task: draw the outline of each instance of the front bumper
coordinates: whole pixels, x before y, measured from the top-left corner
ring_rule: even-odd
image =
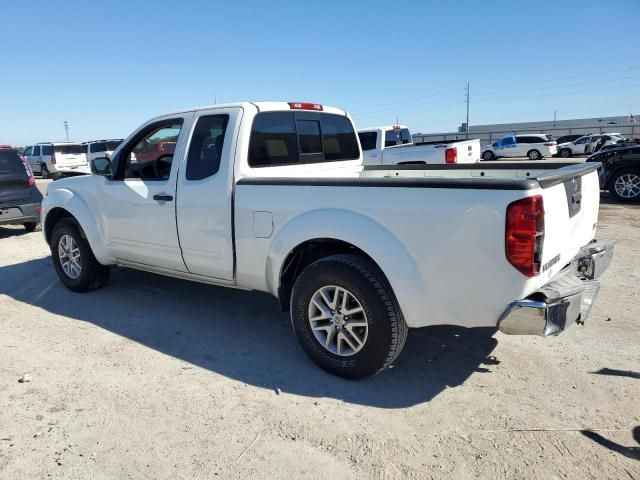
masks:
[[[612,259],[614,248],[613,241],[595,241],[582,248],[567,267],[549,283],[525,299],[512,303],[501,317],[498,327],[504,334],[521,335],[534,335],[545,336],[556,335],[575,323],[583,324],[587,318],[600,287],[599,278],[608,267]]]

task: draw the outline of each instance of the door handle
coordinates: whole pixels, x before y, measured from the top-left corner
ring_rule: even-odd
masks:
[[[173,200],[173,196],[164,194],[155,194],[157,195],[153,195],[153,199],[157,201],[171,201]]]

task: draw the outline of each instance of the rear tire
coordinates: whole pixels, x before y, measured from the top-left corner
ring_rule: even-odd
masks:
[[[41,178],[44,179],[48,179],[52,176],[51,175],[46,165],[42,163],[41,168]]]
[[[572,150],[570,149],[561,149],[559,153],[561,158],[570,158],[572,155]]]
[[[35,222],[29,222],[23,224],[24,228],[28,231],[26,232],[32,232],[39,231],[41,230],[40,225],[39,223]]]
[[[408,328],[390,286],[379,268],[370,260],[352,254],[339,254],[320,259],[304,269],[295,282],[291,298],[291,320],[296,337],[313,362],[329,373],[348,379],[361,379],[377,374],[393,363],[400,353],[407,338]]]
[[[79,225],[74,219],[64,218],[55,225],[51,236],[50,247],[54,267],[61,282],[69,289],[76,292],[85,292],[102,287],[108,280],[110,273],[110,268],[99,263],[93,253],[84,233]]]
[[[541,153],[537,150],[533,149],[535,150],[531,150],[527,153],[527,157],[531,160],[533,160],[533,161],[542,159],[542,157]]]
[[[640,169],[636,168],[626,168],[614,172],[608,183],[608,189],[610,193],[617,201],[627,203],[640,201]]]
[[[482,159],[486,161],[494,160],[495,159],[495,155],[490,151],[484,151],[482,155]]]

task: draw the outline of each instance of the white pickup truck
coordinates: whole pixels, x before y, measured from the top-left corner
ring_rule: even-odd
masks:
[[[494,164],[363,167],[360,146],[350,118],[343,110],[315,104],[274,102],[244,103],[188,109],[157,117],[142,125],[109,157],[92,160],[93,175],[65,179],[51,184],[42,206],[42,225],[59,279],[70,289],[81,293],[104,285],[114,265],[222,286],[271,292],[290,313],[296,336],[312,360],[330,373],[349,378],[362,378],[380,372],[394,361],[403,347],[409,328],[449,323],[466,327],[496,327],[508,334],[553,335],[586,318],[599,286],[597,279],[609,264],[614,246],[608,241],[594,241],[599,205],[598,164]],[[149,145],[176,141],[171,154]],[[134,153],[157,151],[157,158],[149,158]]]
[[[364,166],[373,165],[409,165],[473,163],[480,161],[480,151],[481,147],[479,139],[424,142],[414,145],[409,129],[402,125],[369,128],[358,130],[358,134],[363,152],[363,162]]]

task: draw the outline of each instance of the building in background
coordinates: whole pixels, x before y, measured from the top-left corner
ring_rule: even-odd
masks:
[[[640,138],[640,126],[637,122],[637,115],[632,115],[622,116],[586,118],[562,120],[479,125],[470,125],[469,132],[469,138],[479,138],[483,144],[491,143],[496,140],[510,134],[546,133],[558,137],[565,135],[612,132],[610,133],[619,133],[628,138]],[[462,123],[457,132],[426,134],[422,133],[413,135],[413,141],[417,143],[423,142],[460,139],[466,138],[466,124]]]

